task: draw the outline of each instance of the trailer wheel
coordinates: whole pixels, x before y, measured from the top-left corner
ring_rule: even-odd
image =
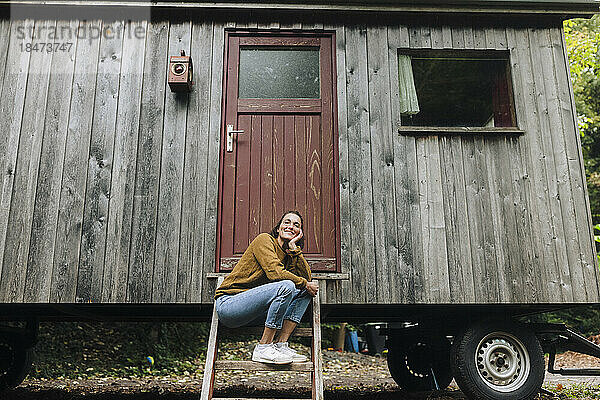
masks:
[[[28,374],[31,368],[33,357],[33,351],[31,347],[26,347],[21,344],[6,338],[0,337],[0,391],[16,387],[23,381]]]
[[[409,392],[427,391],[436,389],[436,384],[441,390],[446,389],[452,380],[450,357],[450,344],[445,337],[391,337],[388,341],[388,351],[387,360],[390,373],[395,382],[403,389]]]
[[[544,377],[544,360],[541,346],[535,335],[525,326],[506,321],[478,322],[468,328],[465,332],[457,336],[452,347],[452,356],[455,378],[459,387],[468,398],[487,400],[523,400],[533,398],[539,391],[542,385]]]

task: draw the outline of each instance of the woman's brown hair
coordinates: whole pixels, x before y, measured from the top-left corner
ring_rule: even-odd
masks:
[[[270,233],[270,235],[277,239],[279,235],[278,231],[280,226],[283,221],[284,217],[288,214],[293,214],[297,215],[300,219],[301,223],[301,228],[303,232],[303,237],[299,239],[296,243],[296,245],[302,249],[304,248],[304,241],[305,233],[304,228],[303,219],[301,215],[298,211],[294,210],[290,211],[288,211],[283,214],[279,221],[273,228]],[[288,242],[284,243],[284,250],[287,250],[287,243]]]

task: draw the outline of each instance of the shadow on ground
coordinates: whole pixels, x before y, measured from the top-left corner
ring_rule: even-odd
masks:
[[[128,393],[90,393],[57,389],[49,389],[33,391],[27,388],[18,388],[0,395],[0,399],[5,400],[108,400],[154,400],[158,398],[162,400],[198,400],[200,393],[194,389],[187,392],[170,392],[166,390],[157,389],[146,392]],[[416,394],[408,394],[398,390],[366,390],[343,390],[325,391],[325,400],[352,400],[356,399],[367,400],[424,400],[428,399],[443,400],[465,399],[460,391],[429,392]],[[294,391],[259,390],[249,391],[247,387],[233,387],[215,393],[215,397],[244,397],[277,399],[296,398],[305,398],[310,399],[310,392],[304,390]]]

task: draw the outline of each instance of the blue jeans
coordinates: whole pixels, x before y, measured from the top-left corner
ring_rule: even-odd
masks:
[[[246,326],[263,325],[269,328],[281,329],[284,318],[299,323],[313,297],[305,290],[297,289],[291,280],[283,280],[265,284],[234,295],[220,295],[215,302],[215,306],[220,322],[231,328]]]

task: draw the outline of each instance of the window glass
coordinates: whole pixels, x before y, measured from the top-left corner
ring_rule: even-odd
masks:
[[[239,98],[277,99],[282,98],[320,98],[319,55],[319,48],[241,48],[240,53],[239,80]]]
[[[410,64],[401,59],[407,55],[400,55],[399,70],[401,97],[406,104],[401,107],[403,114],[402,125],[432,127],[515,127],[513,108],[508,83],[507,73],[508,61],[504,59],[498,59],[443,57],[411,57]],[[413,68],[408,72],[406,68]]]

